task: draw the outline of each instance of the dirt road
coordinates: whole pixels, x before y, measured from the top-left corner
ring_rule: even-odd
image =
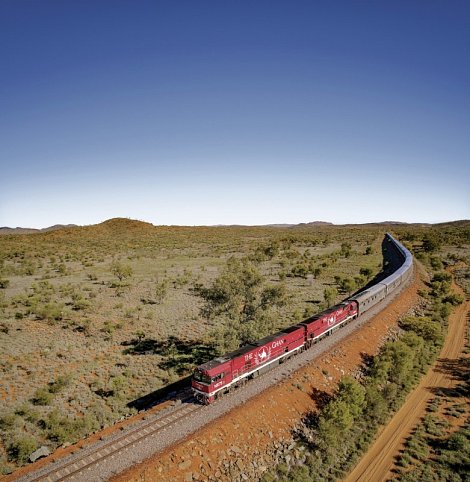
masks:
[[[418,290],[424,288],[416,271],[411,285],[387,306],[358,330],[352,333],[310,363],[275,385],[209,424],[187,439],[114,478],[112,482],[140,482],[144,481],[181,482],[192,480],[226,482],[237,480],[257,480],[276,463],[278,451],[282,444],[292,443],[292,431],[306,414],[318,409],[317,402],[322,402],[324,394],[334,392],[342,375],[355,373],[358,367],[362,365],[365,357],[375,355],[380,347],[395,329],[398,318],[419,302]]]
[[[412,429],[425,413],[427,402],[433,396],[429,388],[438,387],[450,388],[456,383],[446,371],[440,369],[440,365],[459,358],[465,345],[466,320],[470,310],[470,302],[466,301],[450,316],[448,332],[444,346],[436,363],[425,376],[414,391],[410,394],[402,408],[398,411],[387,426],[383,428],[375,442],[346,479],[345,482],[368,481],[377,482],[387,480],[392,476],[391,470],[393,466],[395,457],[399,454],[405,440],[410,434]],[[461,294],[462,290],[454,285],[454,289]]]

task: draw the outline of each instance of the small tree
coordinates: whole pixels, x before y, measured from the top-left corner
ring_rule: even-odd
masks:
[[[425,252],[433,252],[439,250],[441,243],[437,233],[433,232],[430,232],[423,237],[422,247]]]
[[[347,242],[343,242],[341,245],[341,255],[346,256],[344,257],[349,257],[351,253],[351,244]]]
[[[15,460],[18,462],[23,464],[27,462],[31,453],[37,449],[37,441],[33,437],[25,435],[26,436],[19,436],[7,446],[7,452],[10,460]]]
[[[333,304],[335,300],[338,295],[338,292],[336,288],[332,287],[326,287],[324,290],[324,298],[327,305],[329,307]]]
[[[341,289],[349,294],[351,294],[356,287],[356,284],[354,280],[350,278],[346,278],[341,281]]]
[[[132,266],[124,264],[122,262],[118,261],[114,261],[111,266],[111,270],[113,274],[117,277],[120,283],[125,279],[130,278],[133,274]]]
[[[213,323],[215,329],[212,334],[217,335],[217,350],[222,351],[233,350],[239,346],[255,339],[259,339],[272,331],[276,320],[276,310],[287,302],[288,298],[287,290],[283,284],[270,285],[266,283],[257,266],[248,258],[239,259],[231,256],[223,270],[208,288],[201,286],[195,287],[195,291],[205,302],[200,313]]]
[[[157,283],[156,287],[155,288],[155,295],[156,303],[161,304],[164,300],[167,294],[168,290],[168,284],[167,280],[163,280],[163,281]]]

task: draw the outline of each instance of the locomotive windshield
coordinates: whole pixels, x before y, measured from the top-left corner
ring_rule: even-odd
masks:
[[[210,384],[211,382],[211,377],[206,374],[203,372],[197,369],[196,369],[193,376],[195,380],[206,384]]]

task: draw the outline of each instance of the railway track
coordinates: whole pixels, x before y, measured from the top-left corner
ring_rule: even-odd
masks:
[[[34,471],[10,480],[21,482],[55,482],[62,481],[85,482],[98,482],[107,480],[133,465],[139,463],[192,433],[209,422],[216,419],[284,378],[332,347],[341,339],[356,330],[390,303],[405,287],[406,283],[396,293],[382,301],[353,323],[335,331],[320,343],[257,378],[255,382],[250,383],[210,406],[199,405],[187,391],[183,390],[177,394],[178,398],[174,405],[160,412],[148,415],[142,420],[113,433],[104,439],[76,450],[72,454],[54,461]]]
[[[135,450],[139,444],[151,441],[151,439],[160,436],[193,412],[205,408],[195,403],[194,399],[191,397],[172,407],[167,413],[149,419],[113,434],[103,440],[56,461],[46,466],[34,473],[28,474],[18,479],[19,482],[56,482],[63,481],[86,482],[102,480],[107,480],[109,476],[102,467],[108,462],[114,463],[117,456],[122,456],[131,449]]]
[[[147,419],[111,435],[103,440],[77,450],[71,455],[60,459],[24,476],[11,479],[20,482],[56,482],[60,481],[87,482],[99,482],[107,480],[121,472],[161,451],[238,406],[280,381],[333,347],[342,339],[346,337],[376,315],[390,303],[392,299],[386,299],[359,319],[334,332],[320,343],[287,361],[211,405],[205,406],[194,403],[194,399],[186,395],[164,413],[149,415]]]

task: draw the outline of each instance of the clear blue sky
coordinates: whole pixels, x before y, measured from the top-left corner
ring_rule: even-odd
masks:
[[[118,215],[161,224],[258,224],[323,220],[339,223],[383,221],[434,222],[470,218],[470,3],[466,1],[239,1],[42,1],[2,0],[0,4],[0,226],[44,227],[58,223],[92,224]]]

